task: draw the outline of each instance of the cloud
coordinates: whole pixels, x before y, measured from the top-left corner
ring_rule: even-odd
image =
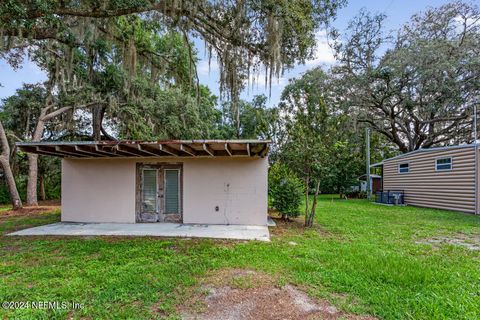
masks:
[[[464,23],[465,23],[467,30],[471,30],[472,28],[476,28],[480,27],[480,19],[473,17],[472,17],[457,16],[453,18],[453,22],[457,32],[463,32],[464,27]]]
[[[316,42],[316,47],[314,57],[314,59],[306,61],[306,65],[310,66],[314,65],[323,64],[331,64],[335,63],[334,51],[330,46],[328,42],[327,32],[324,30],[320,30],[315,34]]]
[[[252,72],[250,73],[249,82],[249,87],[255,89],[261,90],[267,88],[268,88],[268,84],[269,80],[267,74],[267,87],[265,87],[265,70],[254,73]],[[288,80],[285,76],[281,76],[277,78],[274,74],[271,80],[271,84],[272,88],[277,87],[283,87],[287,84]]]
[[[217,60],[213,56],[210,62],[210,67],[208,59],[202,60],[197,64],[197,73],[201,76],[207,76],[212,73],[217,73],[219,70],[219,66]]]

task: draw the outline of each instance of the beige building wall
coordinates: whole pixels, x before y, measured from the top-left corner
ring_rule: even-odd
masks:
[[[119,159],[63,159],[62,164],[62,221],[87,222],[110,222],[135,223],[135,194],[136,164],[162,162],[183,163],[183,222],[202,224],[225,224],[266,225],[267,221],[268,189],[267,184],[268,162],[267,158],[241,158],[229,157],[203,158],[199,158]]]
[[[202,159],[189,159],[184,162],[184,223],[190,223],[267,225],[267,183],[268,163],[267,158],[252,159],[248,158],[217,158],[211,159],[206,158]],[[217,205],[219,210],[215,210]]]
[[[64,159],[62,162],[62,221],[81,222],[104,222],[135,223],[135,162],[127,160],[89,159]]]
[[[416,152],[384,161],[383,172],[383,190],[405,190],[405,202],[410,205],[436,208],[466,212],[471,213],[475,213],[475,148],[472,146],[465,147]],[[452,171],[435,171],[436,158],[452,157]],[[398,173],[398,165],[402,163],[409,163],[410,173]]]

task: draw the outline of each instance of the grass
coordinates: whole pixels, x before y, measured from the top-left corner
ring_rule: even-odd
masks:
[[[3,212],[8,211],[12,209],[12,206],[8,205],[4,205],[0,204],[0,212]]]
[[[363,200],[343,201],[324,195],[319,204],[315,228],[304,231],[299,222],[281,223],[273,232],[272,243],[147,238],[89,237],[85,238],[47,237],[24,238],[0,236],[0,301],[52,301],[81,303],[84,308],[76,310],[0,309],[0,318],[36,318],[53,319],[76,318],[172,318],[177,318],[176,308],[185,298],[185,293],[209,271],[227,268],[254,269],[278,276],[282,283],[290,283],[303,287],[312,297],[327,298],[344,311],[377,316],[386,319],[480,319],[480,252],[449,244],[427,244],[418,242],[432,237],[454,237],[459,234],[476,237],[480,234],[480,217],[452,212],[408,207],[391,207],[376,205]],[[59,219],[58,211],[27,216],[0,217],[0,234],[30,226],[53,222]]]

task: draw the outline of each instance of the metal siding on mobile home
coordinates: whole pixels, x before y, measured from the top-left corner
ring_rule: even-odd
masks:
[[[475,174],[476,170],[475,165],[475,146],[460,146],[452,148],[442,148],[427,150],[423,150],[385,160],[383,166],[383,190],[403,190],[405,193],[405,202],[410,205],[460,211],[471,213],[475,213],[476,200]],[[452,157],[452,170],[436,171],[436,160],[440,158],[447,158]],[[399,165],[404,163],[409,163],[409,173],[399,173]]]

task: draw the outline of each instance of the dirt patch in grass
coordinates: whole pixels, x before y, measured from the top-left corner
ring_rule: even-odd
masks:
[[[61,204],[61,200],[60,199],[57,199],[53,200],[44,200],[38,201],[38,204],[41,206],[58,206],[58,208]]]
[[[275,221],[276,225],[275,227],[270,227],[269,230],[272,237],[280,237],[292,235],[297,235],[302,234],[307,231],[316,231],[320,235],[324,237],[329,237],[332,235],[323,229],[321,225],[316,224],[311,228],[306,228],[304,225],[304,217],[289,218],[287,221],[271,213],[270,217]]]
[[[13,217],[28,216],[37,215],[43,213],[47,213],[61,209],[60,208],[60,206],[34,206],[32,207],[24,207],[20,209],[16,210],[12,210],[4,211],[0,213],[0,221],[3,219],[8,219],[6,218]]]
[[[271,217],[276,222],[276,226],[274,227],[269,228],[269,230],[272,236],[281,236],[286,235],[292,233],[301,233],[305,231],[305,229],[303,225],[303,223],[299,218],[295,218],[288,220],[284,220],[280,218]]]
[[[420,240],[415,243],[422,244],[429,244],[435,247],[438,247],[443,244],[447,244],[456,246],[463,247],[469,250],[476,251],[480,250],[480,235],[472,235],[460,233],[449,236],[439,236]]]
[[[199,286],[191,292],[191,294],[178,310],[183,319],[296,319],[377,319],[373,317],[349,314],[339,310],[327,300],[312,299],[305,293],[296,287],[289,284],[280,285],[280,281],[269,275],[257,271],[237,269],[220,270],[211,274],[201,281]]]

